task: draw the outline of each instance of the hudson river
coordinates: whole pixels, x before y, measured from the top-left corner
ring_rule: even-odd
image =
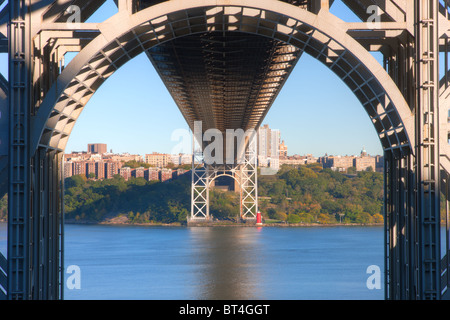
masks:
[[[142,299],[153,300],[236,299],[301,300],[305,299],[324,300],[333,299],[364,300],[380,300],[384,298],[383,227],[303,227],[295,228],[261,227],[217,227],[209,228],[116,226],[94,225],[65,225],[65,268],[74,265],[79,267],[80,275],[79,280],[81,289],[64,289],[65,300],[86,299]],[[369,289],[366,283],[371,274],[367,274],[367,268],[374,265],[381,269],[381,289]],[[6,223],[0,223],[0,249],[3,254],[6,250]],[[72,274],[65,274],[67,279]]]

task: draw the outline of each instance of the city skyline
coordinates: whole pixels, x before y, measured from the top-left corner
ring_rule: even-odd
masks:
[[[127,180],[132,177],[142,177],[149,181],[154,180],[166,181],[188,172],[186,165],[192,166],[193,155],[179,154],[166,154],[153,152],[144,156],[129,153],[115,154],[107,152],[107,144],[88,144],[87,151],[74,152],[65,154],[64,163],[64,179],[76,175],[82,175],[89,179],[111,179],[118,174]],[[316,157],[309,154],[305,156],[286,154],[287,146],[283,144],[276,144],[279,150],[274,150],[273,142],[271,146],[266,146],[258,156],[257,167],[261,169],[261,175],[271,175],[276,174],[282,165],[295,166],[313,164],[320,164],[324,169],[329,168],[334,171],[347,172],[352,169],[356,171],[374,171],[383,172],[383,156],[368,154],[363,147],[359,155],[344,156],[338,155],[325,155],[321,157]],[[259,134],[258,140],[277,140],[270,137],[270,128],[266,124]],[[279,138],[279,132],[275,130],[277,138]],[[267,154],[267,150],[277,155]],[[280,155],[281,145],[284,153]]]
[[[330,153],[326,152],[320,155],[316,155],[310,152],[296,153],[290,152],[289,143],[284,139],[280,139],[279,146],[284,146],[287,150],[287,156],[304,156],[311,155],[316,157],[333,156],[354,156],[358,155],[363,151],[369,155],[376,156],[382,156],[384,153],[373,153],[367,152],[366,148],[363,144],[356,152],[350,153]],[[193,153],[187,152],[174,153],[168,152],[164,152],[160,150],[149,149],[144,151],[143,153],[138,153],[127,151],[127,150],[116,152],[111,148],[108,148],[104,154],[122,154],[137,155],[142,156],[143,162],[146,162],[145,157],[152,154],[183,155],[190,155]],[[88,148],[84,147],[76,150],[68,150],[66,147],[65,154],[87,153],[91,153]],[[87,146],[94,144],[100,144],[109,146],[109,142],[94,142],[86,143]],[[102,151],[98,153],[103,153]],[[97,152],[92,152],[93,153]]]

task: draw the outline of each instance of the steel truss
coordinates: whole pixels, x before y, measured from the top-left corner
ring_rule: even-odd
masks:
[[[0,197],[8,191],[8,260],[0,254],[0,300],[6,290],[8,299],[62,299],[63,187],[60,162],[71,131],[86,104],[100,86],[125,63],[144,51],[159,73],[192,130],[196,121],[203,121],[205,128],[234,129],[255,129],[260,125],[299,57],[305,52],[320,61],[338,76],[358,98],[373,124],[384,150],[385,173],[385,295],[387,299],[448,299],[449,233],[448,221],[450,157],[449,137],[450,77],[448,64],[450,27],[449,1],[342,0],[362,21],[351,23],[342,21],[329,12],[333,0],[204,0],[200,2],[195,0],[118,0],[118,14],[101,23],[85,22],[105,1],[81,0],[9,0],[0,15],[0,50],[9,55],[9,77],[0,76]],[[257,189],[256,166],[249,146],[245,165],[230,167],[204,166],[201,151],[194,154],[191,219],[208,219],[208,185],[218,175],[232,172],[242,187],[242,217],[252,219],[257,209]],[[446,221],[445,254],[441,260],[440,235],[440,196],[444,205],[442,219]],[[68,23],[74,13],[67,8],[74,5],[81,9],[80,24]],[[366,23],[373,17],[369,7],[374,5],[381,10],[375,25]],[[72,62],[65,66],[64,55],[68,52],[79,52]],[[239,43],[247,43],[246,60],[234,52],[241,49]],[[380,65],[369,52],[379,52],[384,56],[384,66]],[[244,66],[247,74],[238,72]],[[249,61],[253,51],[255,60]],[[443,77],[437,72],[443,68]]]
[[[232,164],[206,164],[204,160],[202,149],[193,137],[192,185],[191,183],[191,214],[188,220],[190,222],[204,222],[211,221],[211,217],[209,209],[209,195],[212,182],[217,178],[223,176],[227,176],[233,178],[239,186],[240,196],[240,220],[255,220],[258,210],[257,179],[257,138],[254,134],[249,140],[245,153],[244,162],[241,164],[236,163]]]
[[[416,167],[417,179],[416,186],[418,194],[416,206],[419,225],[419,244],[418,257],[421,273],[419,278],[421,291],[417,293],[419,299],[439,299],[441,294],[440,288],[441,270],[440,235],[440,168],[439,159],[440,155],[439,148],[439,79],[439,48],[439,38],[438,23],[439,1],[416,1],[416,82],[417,89],[416,112]]]

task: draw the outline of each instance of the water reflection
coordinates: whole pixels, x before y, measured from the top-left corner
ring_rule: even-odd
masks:
[[[192,246],[192,252],[197,265],[202,267],[194,276],[194,280],[198,284],[197,299],[208,299],[212,300],[229,299],[245,300],[246,299],[256,299],[261,297],[261,291],[258,285],[261,279],[261,275],[258,267],[262,265],[261,259],[264,259],[259,249],[260,231],[255,228],[221,227],[212,228],[208,227],[189,228],[190,232],[190,242]]]

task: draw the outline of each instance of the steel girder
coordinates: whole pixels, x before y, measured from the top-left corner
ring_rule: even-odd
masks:
[[[387,68],[396,81],[410,105],[415,106],[415,153],[413,158],[405,157],[397,159],[385,151],[385,172],[386,252],[385,271],[388,276],[386,280],[386,297],[393,299],[440,299],[443,292],[441,287],[440,208],[441,176],[439,131],[439,74],[438,70],[439,58],[439,5],[438,1],[416,1],[414,9],[414,45],[407,36],[405,45],[400,45],[396,54],[388,56],[386,62]],[[414,77],[407,77],[408,71],[413,71]]]
[[[236,165],[210,165],[204,164],[199,156],[200,152],[196,152],[194,158],[198,162],[192,165],[191,208],[191,213],[188,218],[188,222],[207,222],[211,220],[209,201],[209,195],[212,183],[219,177],[227,176],[235,180],[239,188],[240,198],[240,214],[239,218],[243,221],[256,219],[258,209],[257,182],[257,174],[256,157],[247,155],[244,164]]]
[[[345,82],[362,103],[377,131],[385,153],[386,299],[440,299],[446,288],[438,281],[440,269],[438,221],[439,217],[438,189],[447,190],[450,167],[448,143],[448,66],[446,62],[443,78],[437,78],[437,52],[443,53],[447,62],[449,24],[448,2],[390,0],[344,1],[364,22],[369,17],[368,6],[375,5],[382,9],[380,24],[374,29],[366,23],[346,23],[327,12],[332,1],[315,0],[303,1],[250,0],[208,1],[179,0],[165,1],[118,1],[119,13],[102,23],[81,23],[78,28],[66,23],[69,14],[59,11],[74,4],[83,9],[82,22],[103,2],[81,1],[31,1],[31,15],[11,20],[21,26],[28,20],[29,38],[22,49],[34,53],[23,57],[33,59],[33,68],[25,72],[28,81],[14,81],[16,73],[9,77],[8,91],[2,87],[4,95],[9,95],[9,107],[29,109],[27,132],[9,129],[9,170],[11,177],[25,177],[21,180],[10,178],[10,201],[24,206],[11,205],[11,248],[16,251],[27,250],[27,255],[13,255],[8,263],[10,286],[21,290],[8,290],[11,298],[61,298],[61,291],[54,290],[56,282],[55,271],[45,276],[39,276],[41,264],[45,270],[56,270],[62,266],[58,244],[61,238],[61,225],[62,201],[56,202],[60,193],[58,161],[76,120],[90,98],[106,79],[123,64],[137,55],[186,36],[213,32],[240,32],[269,38],[312,55],[327,66]],[[8,20],[19,12],[14,7],[21,1],[11,1],[0,15],[0,48],[4,48]],[[22,58],[23,50],[9,45],[11,67],[20,68],[22,60],[13,60],[14,55]],[[282,84],[282,79],[267,77],[265,87],[276,92]],[[64,69],[61,62],[67,51],[80,51],[76,58]],[[385,62],[382,68],[367,51],[383,52]],[[39,229],[37,220],[53,231],[52,235],[31,231]],[[13,103],[14,92],[29,97],[29,102]],[[33,199],[37,193],[41,195],[41,205],[31,204],[25,199]],[[52,243],[55,249],[48,251],[36,243]],[[47,253],[38,264],[31,251],[38,253]],[[260,123],[265,115],[254,112],[255,123]],[[14,32],[8,37],[10,44],[19,39]],[[180,96],[187,95],[183,86],[177,86]],[[8,122],[16,129],[20,120]],[[449,259],[445,258],[442,265],[447,270]],[[186,118],[191,126],[195,118]],[[447,204],[449,192],[443,192]],[[419,47],[419,39],[427,39]],[[3,102],[0,111],[5,110]]]
[[[31,167],[30,150],[30,126],[31,116],[30,112],[31,100],[31,71],[29,67],[31,65],[30,26],[31,22],[27,13],[29,9],[28,5],[20,1],[9,3],[10,20],[8,36],[9,42],[9,121],[10,127],[9,140],[9,173],[8,206],[8,268],[7,272],[8,280],[7,294],[12,299],[31,299],[31,276],[29,272],[31,261],[31,247],[29,246],[31,234],[30,198],[31,192]]]
[[[268,38],[240,32],[220,32],[216,31],[185,36],[159,45],[146,51],[149,57],[168,89],[188,123],[195,121],[202,121],[204,131],[213,128],[218,129],[223,132],[227,129],[241,129],[245,130],[257,127],[280,91],[284,82],[288,77],[299,57],[299,49]],[[270,79],[276,79],[277,87],[267,87],[266,82]]]
[[[255,133],[248,136],[244,156],[243,163],[222,164],[214,163],[210,164],[205,162],[203,142],[198,136],[193,135],[192,144],[192,173],[191,196],[191,213],[188,219],[188,223],[205,222],[212,221],[209,208],[209,198],[211,186],[215,179],[224,176],[234,179],[239,188],[240,198],[240,218],[242,221],[251,220],[255,220],[258,212],[257,164],[257,135]],[[194,132],[198,133],[202,132],[201,126],[196,121]]]
[[[438,1],[422,1],[416,1],[415,15],[416,29],[415,35],[417,40],[415,45],[416,67],[416,86],[417,90],[416,107],[416,174],[417,204],[418,227],[420,243],[419,248],[420,271],[422,274],[420,286],[421,290],[418,294],[418,298],[427,299],[439,299],[441,295],[440,282],[441,273],[440,230],[440,184],[439,119],[439,54]]]

